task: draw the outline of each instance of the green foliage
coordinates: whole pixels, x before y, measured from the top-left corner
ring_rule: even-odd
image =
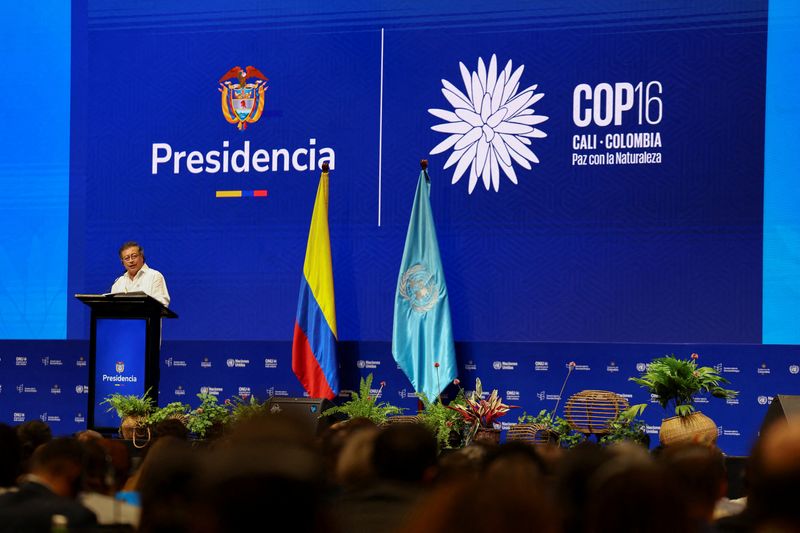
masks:
[[[238,396],[234,396],[228,403],[232,405],[231,418],[230,422],[235,423],[255,417],[259,417],[268,413],[267,408],[267,401],[259,402],[254,395],[250,395],[248,399],[244,399]]]
[[[230,418],[230,413],[226,407],[218,404],[218,398],[211,394],[203,394],[201,393],[196,395],[201,401],[200,406],[196,409],[191,411],[188,416],[187,427],[190,431],[199,437],[204,438],[209,429],[215,424],[224,424]]]
[[[547,410],[541,410],[537,416],[528,415],[525,411],[518,419],[518,423],[536,424],[544,426],[553,436],[561,447],[571,448],[584,440],[583,435],[572,428],[567,420],[560,417],[551,415]]]
[[[671,354],[664,357],[654,359],[640,377],[632,377],[628,379],[640,385],[652,394],[663,408],[668,409],[669,404],[674,404],[676,415],[685,416],[694,412],[694,395],[706,391],[715,397],[725,399],[735,397],[739,392],[722,388],[720,384],[730,382],[710,367],[697,367],[696,361],[698,357],[696,353],[688,360],[679,359]]]
[[[432,402],[422,393],[418,393],[418,397],[422,402],[425,409],[418,414],[419,421],[436,434],[440,450],[462,445],[462,436],[466,428],[466,424],[462,416],[455,410],[444,405],[440,398]],[[466,404],[463,390],[459,390],[458,396],[450,402],[451,406]],[[459,442],[453,442],[456,438]]]
[[[377,403],[377,398],[380,394],[380,389],[374,398],[371,394],[371,387],[373,379],[373,375],[371,372],[367,377],[360,380],[359,392],[353,392],[350,400],[345,402],[341,405],[328,409],[321,413],[321,416],[328,416],[336,414],[342,414],[347,415],[348,419],[361,417],[370,419],[377,424],[385,423],[388,416],[392,415],[401,414],[404,409],[391,405],[387,402]],[[385,383],[381,382],[381,391]]]
[[[642,411],[646,408],[646,404],[637,404],[619,413],[617,417],[609,421],[608,426],[609,432],[600,439],[600,444],[609,444],[622,441],[631,441],[640,444],[645,445],[649,442],[649,438],[645,430],[645,422],[637,417],[641,415]]]
[[[157,408],[147,417],[147,425],[153,425],[170,418],[175,418],[184,420],[191,408],[190,405],[179,402],[172,402],[161,408]]]
[[[124,395],[117,393],[113,393],[107,396],[100,404],[109,404],[107,412],[116,411],[120,419],[128,417],[147,417],[154,409],[154,404],[153,399],[149,397],[150,388],[141,396],[131,395]]]

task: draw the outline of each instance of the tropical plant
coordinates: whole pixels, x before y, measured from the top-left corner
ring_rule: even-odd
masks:
[[[153,411],[155,406],[153,399],[149,396],[150,388],[140,396],[134,395],[125,395],[118,393],[113,393],[107,396],[100,404],[109,404],[108,412],[115,411],[121,420],[130,417],[146,417]]]
[[[638,404],[620,412],[617,416],[608,422],[608,432],[599,439],[600,444],[609,444],[621,441],[629,441],[648,446],[650,439],[646,431],[646,426],[644,421],[638,418],[646,406],[646,404]]]
[[[267,401],[259,402],[254,395],[250,395],[248,399],[237,396],[232,397],[230,400],[226,400],[224,404],[232,406],[230,422],[234,423],[255,417],[258,417],[267,414]]]
[[[374,396],[371,393],[371,387],[373,380],[373,374],[371,373],[365,378],[361,377],[360,381],[359,392],[352,391],[351,399],[337,406],[328,409],[321,413],[321,417],[339,414],[346,415],[348,419],[357,418],[367,418],[378,424],[382,424],[386,422],[388,416],[392,415],[401,414],[404,409],[392,405],[387,402],[377,402],[385,383],[383,380],[380,384],[380,388]]]
[[[573,447],[584,440],[583,435],[572,428],[568,421],[549,412],[543,409],[537,416],[529,415],[525,412],[518,418],[518,423],[523,424],[534,424],[542,426],[545,431],[549,432],[552,437],[560,446],[569,448]]]
[[[186,426],[189,430],[200,438],[205,438],[208,432],[213,426],[223,424],[230,418],[230,413],[226,406],[219,405],[218,398],[214,395],[201,393],[196,395],[201,401],[199,407],[189,412]]]
[[[480,379],[476,377],[476,385],[475,389],[469,396],[465,396],[463,404],[457,403],[448,405],[447,408],[456,411],[462,418],[468,427],[468,436],[467,441],[470,442],[480,428],[493,428],[496,420],[504,415],[512,408],[518,407],[509,405],[503,403],[498,393],[497,389],[494,389],[486,400],[483,399],[483,391]]]
[[[461,446],[463,439],[463,433],[466,428],[465,421],[456,409],[451,409],[444,405],[440,397],[433,402],[428,399],[425,394],[420,392],[418,397],[425,408],[417,414],[420,422],[431,430],[436,436],[440,450]],[[448,405],[465,405],[466,401],[463,390],[459,390],[457,396]],[[459,384],[457,379],[454,384]]]
[[[694,395],[705,391],[715,397],[725,399],[734,398],[739,392],[720,387],[721,383],[730,383],[713,368],[708,366],[698,367],[696,362],[699,356],[694,352],[688,360],[675,358],[674,354],[654,359],[647,367],[644,373],[639,377],[632,377],[628,379],[647,389],[664,409],[668,409],[670,404],[675,405],[675,414],[679,416],[686,416],[695,411],[694,402]]]
[[[179,402],[172,402],[161,408],[156,408],[147,418],[147,425],[154,425],[167,419],[173,418],[178,419],[184,422],[186,421],[188,414],[191,409],[190,405]]]

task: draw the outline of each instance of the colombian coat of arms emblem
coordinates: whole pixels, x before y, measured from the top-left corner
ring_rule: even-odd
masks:
[[[219,79],[220,86],[222,111],[226,121],[232,124],[236,124],[239,130],[247,129],[247,123],[253,123],[259,120],[263,112],[265,91],[268,87],[266,84],[268,80],[258,69],[252,66],[248,66],[244,69],[236,65]],[[236,79],[235,83],[229,80]]]

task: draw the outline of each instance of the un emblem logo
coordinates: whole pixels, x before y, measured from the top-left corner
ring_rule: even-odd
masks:
[[[792,374],[796,375],[796,374],[800,373],[800,366],[796,365],[791,365],[789,368],[789,372]]]
[[[439,288],[434,277],[423,264],[415,264],[405,271],[401,277],[398,291],[401,297],[408,302],[414,312],[424,313],[432,309],[437,303],[439,299]]]
[[[248,123],[253,123],[259,120],[263,112],[267,78],[256,68],[248,65],[245,69],[235,66],[219,79],[221,98],[222,113],[227,122],[237,125],[238,130],[246,129]],[[230,83],[229,79],[238,79],[238,83]],[[247,83],[250,78],[256,78],[254,82]]]

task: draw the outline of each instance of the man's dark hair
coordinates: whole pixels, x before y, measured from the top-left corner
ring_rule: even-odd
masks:
[[[380,432],[375,441],[373,455],[373,464],[379,477],[384,480],[412,482],[422,482],[426,471],[437,464],[437,441],[432,432],[422,425],[416,424],[399,423],[391,425]]]
[[[52,431],[48,424],[38,419],[34,419],[20,424],[16,429],[20,444],[22,453],[22,464],[23,474],[29,470],[29,463],[32,455],[39,446],[52,440]]]
[[[134,241],[128,241],[123,243],[119,250],[119,255],[122,259],[122,252],[127,249],[135,246],[138,250],[138,252],[144,260],[144,250],[142,246],[138,242]]]

